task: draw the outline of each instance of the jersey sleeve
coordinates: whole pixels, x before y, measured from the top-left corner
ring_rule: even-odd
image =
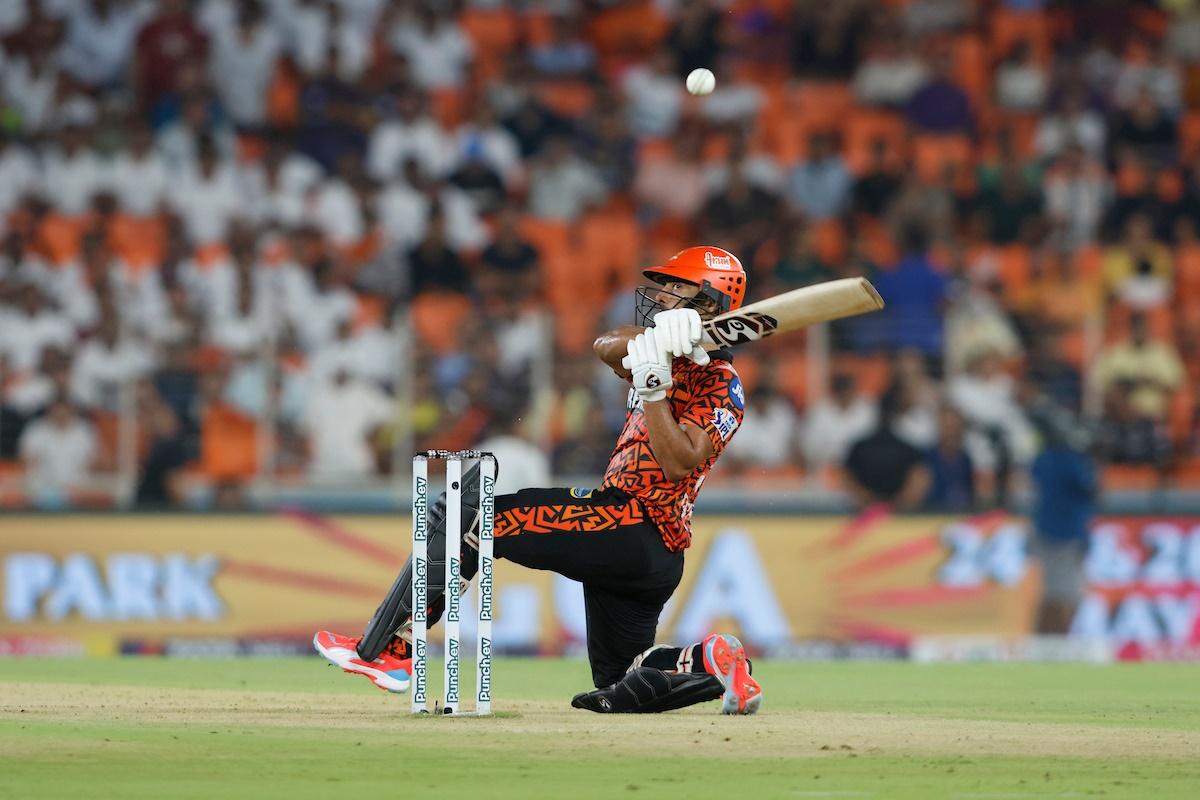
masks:
[[[744,390],[736,371],[726,364],[712,366],[698,375],[692,388],[691,396],[678,418],[679,424],[687,423],[697,426],[709,436],[714,448],[714,454],[719,455],[731,439],[743,420],[745,401]]]

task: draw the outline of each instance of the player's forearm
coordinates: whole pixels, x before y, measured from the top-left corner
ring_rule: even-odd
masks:
[[[599,336],[593,343],[593,349],[596,355],[622,377],[628,378],[631,374],[621,364],[623,358],[627,355],[629,341],[646,330],[642,327],[633,325],[627,325],[618,327]]]
[[[675,481],[683,479],[708,457],[712,445],[702,431],[693,428],[694,433],[678,423],[672,414],[668,400],[643,402],[643,407],[650,448],[668,480]]]

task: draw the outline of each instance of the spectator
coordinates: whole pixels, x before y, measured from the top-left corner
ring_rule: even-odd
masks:
[[[35,285],[27,284],[18,291],[17,301],[3,320],[4,329],[0,338],[0,351],[7,354],[10,368],[16,371],[30,370],[37,366],[45,349],[52,346],[68,351],[75,340],[75,331],[68,317],[51,306],[46,300],[43,294]]]
[[[611,192],[623,192],[628,190],[636,169],[637,143],[630,134],[625,114],[613,107],[620,103],[619,97],[614,92],[606,92],[600,96],[580,127],[579,154],[597,170],[607,190]]]
[[[728,175],[723,191],[710,194],[702,209],[701,218],[704,230],[717,240],[726,239],[738,243],[738,252],[749,261],[756,247],[770,235],[773,220],[777,218],[780,204],[776,196],[749,182],[743,161],[731,163],[727,171]]]
[[[463,153],[457,168],[449,178],[449,183],[464,193],[482,214],[491,214],[502,205],[506,197],[505,186],[501,177],[487,161],[481,148],[474,147]]]
[[[456,252],[447,245],[445,229],[445,217],[436,207],[431,213],[425,237],[408,255],[411,288],[414,296],[429,291],[445,291],[466,294],[470,289],[470,276],[465,265]]]
[[[58,398],[67,398],[74,404],[78,399],[73,393],[70,358],[64,350],[54,347],[48,347],[43,352],[37,369],[7,376],[2,401],[7,411],[14,413],[16,425],[15,436],[19,436],[25,422],[43,413]]]
[[[792,402],[778,390],[773,372],[768,372],[748,399],[746,414],[736,436],[728,445],[727,456],[736,468],[752,471],[778,469],[797,462],[796,438],[795,433],[800,421]]]
[[[194,455],[188,443],[185,429],[172,407],[160,396],[153,383],[146,381],[139,384],[137,397],[139,418],[149,439],[149,448],[141,464],[135,498],[135,505],[140,508],[168,508],[179,504],[183,490],[180,480],[180,471]]]
[[[947,280],[934,266],[928,255],[928,238],[926,232],[917,226],[909,226],[903,233],[902,246],[904,256],[893,270],[881,272],[876,279],[876,286],[886,303],[883,322],[887,330],[887,340],[895,347],[912,347],[927,356],[940,354],[942,346],[942,308],[947,292]]]
[[[981,199],[982,210],[989,223],[989,240],[996,244],[1005,245],[1032,239],[1042,211],[1042,197],[1029,182],[1018,163],[1009,163],[1002,166],[999,178],[999,184],[995,189],[985,192]]]
[[[128,147],[114,158],[109,171],[111,178],[111,188],[122,210],[131,216],[148,217],[162,212],[168,195],[169,177],[166,161],[156,149],[152,129],[139,118],[133,118],[127,123]]]
[[[878,503],[887,503],[902,511],[916,509],[928,494],[930,483],[929,469],[924,463],[921,452],[897,437],[892,428],[899,400],[897,387],[891,387],[880,401],[878,419],[874,432],[858,440],[851,446],[844,464],[847,489],[859,508]]]
[[[997,472],[1004,473],[1009,463],[1028,464],[1034,454],[1035,446],[1034,432],[1018,401],[1016,383],[1006,370],[1004,361],[996,352],[980,351],[968,362],[964,370],[947,381],[946,392],[948,402],[974,427],[978,429],[992,442],[996,460],[1002,464]]]
[[[795,225],[783,237],[783,253],[767,280],[768,287],[762,290],[768,296],[801,287],[834,279],[835,275],[831,265],[827,264],[816,251],[814,244],[814,234],[811,226]]]
[[[22,132],[28,135],[44,133],[52,129],[57,109],[57,98],[60,88],[60,73],[52,58],[53,51],[33,47],[26,54],[14,55],[4,64],[3,74],[0,74],[0,87],[5,105],[11,109]]]
[[[19,444],[20,457],[25,469],[26,486],[37,503],[61,504],[67,492],[86,487],[97,455],[97,441],[92,425],[76,413],[68,400],[60,398],[51,404],[44,417],[28,424],[22,433]]]
[[[179,91],[181,74],[189,63],[205,60],[209,39],[189,12],[187,0],[161,0],[157,5],[157,15],[149,19],[136,35],[134,71],[140,105],[144,109],[153,109],[161,100]]]
[[[895,354],[892,366],[895,386],[898,390],[896,415],[892,427],[897,436],[919,450],[925,451],[935,446],[937,439],[939,411],[942,405],[941,385],[931,377],[927,360],[917,350],[905,349]]]
[[[927,510],[945,512],[962,513],[972,511],[976,504],[975,481],[975,467],[966,447],[966,424],[962,416],[950,406],[942,406],[938,419],[938,444],[926,453],[925,460],[931,477],[929,492],[924,501],[924,506]]]
[[[887,141],[880,138],[872,141],[870,161],[863,174],[856,180],[852,193],[852,210],[876,218],[881,217],[890,206],[900,189],[902,183],[896,159],[889,157]]]
[[[305,195],[316,187],[322,176],[321,168],[317,163],[302,154],[292,151],[284,134],[272,131],[265,138],[265,147],[261,160],[239,170],[241,189],[248,211],[256,223],[286,227],[298,226],[303,216]]]
[[[26,148],[18,144],[11,131],[0,128],[0,219],[7,219],[30,193],[36,191],[39,175],[38,164]]]
[[[1074,612],[1084,590],[1084,564],[1090,526],[1095,510],[1098,491],[1095,469],[1087,453],[1086,438],[1072,426],[1054,422],[1037,414],[1044,444],[1030,468],[1034,486],[1032,555],[1042,564],[1042,592],[1036,625],[1037,633],[1062,635],[1069,631]]]
[[[453,15],[447,13],[441,5],[424,0],[416,4],[413,18],[404,19],[391,30],[387,40],[395,52],[406,54],[412,66],[412,75],[416,85],[425,90],[460,88],[463,84],[467,69],[474,57],[473,45]]]
[[[683,132],[674,138],[674,148],[671,154],[663,157],[642,159],[633,186],[634,195],[642,205],[641,213],[645,219],[655,221],[662,217],[677,220],[690,220],[704,204],[704,175],[701,153],[702,142],[699,131]]]
[[[43,150],[41,184],[39,188],[41,195],[64,215],[78,217],[89,211],[96,195],[107,190],[109,172],[93,146],[94,124],[94,110],[81,110],[77,116],[64,125],[58,138],[58,146]]]
[[[189,240],[196,247],[223,240],[231,222],[243,212],[243,197],[240,190],[237,171],[232,162],[221,157],[216,144],[212,138],[204,136],[198,140],[196,165],[176,178],[170,200],[172,207],[181,217]]]
[[[1073,251],[1082,246],[1096,241],[1101,222],[1110,199],[1111,190],[1109,180],[1102,164],[1091,157],[1081,145],[1072,143],[1066,146],[1061,155],[1047,173],[1044,182],[1045,210],[1058,241],[1063,249]]]
[[[514,493],[530,486],[540,486],[551,482],[550,462],[541,448],[528,440],[521,432],[521,417],[511,409],[500,409],[492,419],[488,436],[479,443],[477,449],[495,454],[499,464],[503,465],[499,472],[496,483],[496,494]]]
[[[60,64],[74,80],[86,86],[99,89],[117,88],[118,82],[125,77],[136,37],[145,18],[146,6],[126,0],[88,0],[77,5],[67,19],[66,39],[59,56]]]
[[[1085,93],[1080,87],[1072,87],[1065,92],[1057,110],[1043,116],[1037,127],[1034,143],[1035,150],[1041,158],[1049,160],[1057,157],[1073,144],[1081,147],[1093,160],[1104,157],[1107,130],[1104,118],[1097,112],[1087,107]]]
[[[676,73],[677,66],[671,53],[664,49],[656,52],[647,63],[635,66],[626,71],[620,82],[626,99],[631,131],[639,137],[666,137],[673,133],[679,121],[683,106],[682,83]]]
[[[1020,355],[1022,349],[1018,334],[1005,308],[1001,284],[994,276],[979,272],[967,273],[966,278],[955,286],[953,297],[946,311],[945,355],[947,368],[950,372],[957,372],[981,352],[992,352],[1005,359]]]
[[[535,163],[530,172],[529,210],[535,217],[572,222],[590,207],[597,205],[605,199],[607,193],[604,185],[593,168],[571,153],[570,140],[561,137],[551,140],[547,145],[545,154]]]
[[[709,0],[701,0],[697,2],[684,3],[679,8],[675,22],[666,39],[665,46],[673,55],[679,77],[684,77],[697,68],[710,68],[713,63],[713,54],[722,51],[721,18]]]
[[[828,133],[817,133],[810,136],[808,157],[793,168],[788,178],[787,197],[792,207],[810,218],[818,220],[841,215],[849,208],[853,185],[852,178],[844,161],[837,151],[835,137]]]
[[[1177,151],[1177,127],[1163,111],[1151,91],[1143,86],[1136,94],[1126,110],[1119,115],[1111,140],[1111,150],[1118,151],[1123,148],[1130,148],[1146,161],[1158,164],[1170,163],[1175,159]]]
[[[1152,95],[1156,103],[1170,117],[1177,116],[1182,106],[1182,85],[1179,67],[1169,57],[1166,49],[1147,39],[1133,37],[1130,42],[1129,49],[1119,71],[1113,92],[1115,103],[1119,108],[1128,108],[1135,102],[1139,92],[1146,91]]]
[[[429,176],[440,176],[446,173],[452,162],[452,154],[447,144],[445,133],[435,121],[424,112],[421,96],[412,91],[404,91],[396,100],[397,117],[379,124],[371,134],[367,154],[367,166],[369,174],[378,181],[386,182],[400,176],[405,163],[411,159]]]
[[[300,121],[296,142],[297,149],[329,171],[334,171],[342,158],[349,155],[360,159],[367,148],[367,134],[363,126],[361,109],[364,101],[356,87],[344,81],[338,73],[338,54],[332,46],[322,70],[304,84],[299,96],[298,111]]]
[[[1035,59],[1031,45],[1028,41],[1021,41],[1014,46],[1008,57],[995,70],[995,94],[998,105],[1014,111],[1040,111],[1045,101],[1048,90],[1048,77],[1046,71]]]
[[[275,28],[268,23],[259,0],[239,0],[236,25],[220,29],[215,34],[209,64],[209,73],[223,105],[235,125],[241,128],[257,128],[267,121],[267,92],[283,48],[283,43]]]
[[[1180,386],[1184,376],[1183,366],[1175,349],[1171,344],[1151,338],[1146,316],[1136,313],[1131,318],[1128,338],[1103,350],[1093,365],[1090,379],[1095,390],[1105,397],[1115,390],[1128,396],[1128,403],[1133,414],[1140,418],[1161,422],[1166,420],[1171,398]]]
[[[344,4],[325,0],[299,0],[282,21],[288,40],[288,48],[301,72],[310,76],[325,72],[329,67],[329,54],[336,54],[332,67],[333,74],[344,81],[355,82],[361,77],[371,59],[371,44],[363,29],[347,17]]]
[[[356,296],[346,286],[333,263],[319,255],[312,267],[312,291],[302,303],[293,309],[292,323],[296,326],[305,350],[312,351],[333,340],[342,324],[353,319],[358,307]]]
[[[911,124],[919,130],[935,134],[969,133],[973,131],[974,122],[969,98],[957,82],[953,61],[949,53],[943,52],[934,57],[931,78],[912,95],[905,107],[905,114]]]
[[[516,206],[510,205],[501,208],[497,216],[497,232],[493,241],[482,253],[481,262],[489,276],[483,276],[493,291],[505,290],[518,295],[527,295],[535,292],[539,283],[539,252],[520,232],[520,211]]]
[[[916,91],[927,82],[929,73],[926,64],[920,57],[912,40],[906,37],[899,37],[892,31],[874,38],[871,42],[865,59],[858,64],[853,81],[853,88],[857,99],[865,105],[879,105],[899,108],[904,107]]]
[[[580,35],[579,22],[576,17],[566,14],[556,14],[551,19],[549,40],[532,46],[529,56],[532,67],[542,77],[553,79],[584,79],[592,76],[595,70],[596,54],[591,44]]]
[[[498,123],[490,106],[485,102],[478,102],[474,105],[469,121],[460,126],[455,134],[455,164],[460,167],[469,160],[479,160],[502,179],[504,189],[517,189],[524,183],[524,173],[519,143],[514,135]]]
[[[800,441],[805,463],[810,470],[818,471],[826,467],[842,464],[854,443],[869,434],[877,426],[877,408],[869,398],[858,392],[855,379],[848,373],[837,373],[831,378],[829,395],[817,400],[806,414],[800,434]]]
[[[174,178],[194,168],[198,159],[199,142],[203,138],[210,138],[221,157],[230,158],[235,154],[236,144],[235,132],[221,114],[219,107],[206,91],[196,90],[188,93],[183,99],[179,118],[163,126],[157,136],[157,146]]]
[[[120,410],[120,392],[151,371],[155,365],[151,352],[142,344],[129,337],[120,337],[117,320],[105,317],[100,322],[97,333],[80,348],[74,362],[71,379],[72,396],[87,407],[115,412]]]
[[[349,371],[341,367],[326,381],[319,381],[311,388],[301,427],[309,438],[312,454],[309,472],[314,479],[344,481],[368,476],[376,471],[371,442],[374,435],[393,413],[392,401],[384,392],[369,382],[352,377]]]
[[[1155,241],[1151,220],[1143,215],[1134,215],[1127,223],[1122,241],[1105,252],[1103,267],[1106,295],[1120,299],[1126,305],[1136,310],[1147,310],[1167,303],[1171,297],[1173,274],[1173,259],[1170,251],[1163,243]]]
[[[1082,378],[1078,369],[1061,356],[1061,336],[1052,330],[1045,330],[1032,339],[1030,357],[1026,371],[1026,379],[1057,406],[1075,415],[1082,413]]]

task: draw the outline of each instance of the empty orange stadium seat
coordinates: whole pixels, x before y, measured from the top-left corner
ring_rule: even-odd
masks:
[[[460,332],[465,321],[472,311],[470,300],[466,296],[448,292],[431,292],[421,294],[414,298],[410,308],[411,319],[415,333],[420,343],[436,354],[445,354],[455,349],[460,341]]]
[[[255,421],[229,406],[219,405],[208,410],[203,417],[201,436],[201,467],[204,474],[211,479],[218,481],[249,478],[257,472],[257,426]]]
[[[972,146],[968,136],[961,134],[921,134],[913,138],[913,163],[918,174],[924,181],[935,181],[940,180],[948,166],[960,167],[970,164],[972,155]]]
[[[1035,56],[1042,63],[1048,62],[1050,55],[1050,27],[1048,15],[1041,11],[1021,11],[1001,7],[993,11],[990,20],[990,33],[989,42],[993,59],[1000,60],[1007,56],[1014,46],[1021,42],[1029,42]]]
[[[1000,247],[998,252],[999,264],[999,276],[1007,297],[1015,297],[1026,291],[1030,285],[1031,273],[1031,255],[1027,247],[1017,244]]]
[[[571,117],[580,117],[591,108],[595,100],[595,92],[590,85],[582,81],[559,80],[555,81],[544,81],[537,84],[536,93],[539,98],[548,108],[562,116]]]
[[[520,37],[520,25],[516,14],[508,8],[468,8],[459,14],[459,21],[467,35],[471,38],[475,46],[474,76],[481,82],[495,78],[503,72],[504,62]]]
[[[463,91],[456,89],[437,89],[430,92],[430,98],[433,108],[433,115],[442,127],[447,130],[453,130],[464,120],[466,100]]]
[[[1200,153],[1200,111],[1194,111],[1183,115],[1179,123],[1178,135],[1181,154],[1184,160],[1189,161]]]
[[[1158,488],[1162,482],[1162,475],[1156,467],[1145,465],[1112,465],[1104,466],[1101,478],[1102,487],[1107,490],[1146,491]]]
[[[69,216],[53,212],[44,217],[36,232],[36,245],[39,252],[52,263],[59,265],[75,260],[79,257],[81,239],[92,223],[92,216],[88,214],[77,216]]]
[[[902,164],[905,149],[906,125],[902,117],[894,113],[872,110],[851,111],[843,122],[843,152],[850,169],[860,175],[871,163],[872,150],[877,139],[885,144],[889,163],[896,165]]]
[[[847,250],[847,237],[845,229],[840,220],[836,219],[817,220],[812,226],[811,231],[814,250],[817,256],[826,264],[838,264],[844,260]]]
[[[854,97],[849,83],[842,81],[801,81],[792,88],[786,99],[789,108],[793,113],[809,117],[820,117],[836,120],[842,118],[851,111],[854,105]]]
[[[626,281],[634,269],[640,265],[642,249],[642,237],[640,228],[632,214],[606,211],[587,214],[579,223],[579,242],[582,260],[597,288],[605,293]]]
[[[956,80],[978,109],[983,104],[987,102],[991,95],[992,85],[989,54],[983,41],[978,35],[967,34],[956,37],[951,46]]]
[[[118,213],[109,226],[107,238],[109,246],[116,255],[124,260],[135,272],[150,268],[155,268],[160,265],[166,250],[167,238],[166,226],[162,218],[156,216],[146,217],[137,217]]]
[[[628,2],[611,7],[594,15],[590,20],[589,33],[593,42],[602,53],[629,52],[647,53],[658,44],[669,30],[670,21],[661,14],[652,2]]]
[[[860,392],[872,397],[881,397],[892,380],[892,369],[889,361],[885,356],[869,355],[838,355],[833,359],[830,371],[831,375],[841,373],[853,376]]]
[[[808,363],[806,355],[803,351],[785,351],[778,356],[775,372],[776,383],[782,393],[791,398],[796,407],[801,409],[807,407],[809,398],[808,373]]]

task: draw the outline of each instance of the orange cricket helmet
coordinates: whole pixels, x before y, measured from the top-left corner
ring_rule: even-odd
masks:
[[[643,276],[661,285],[675,281],[680,281],[713,290],[729,300],[718,305],[725,306],[721,311],[738,309],[742,304],[746,290],[746,274],[739,259],[724,249],[712,246],[696,246],[681,250],[661,265],[644,269]]]

